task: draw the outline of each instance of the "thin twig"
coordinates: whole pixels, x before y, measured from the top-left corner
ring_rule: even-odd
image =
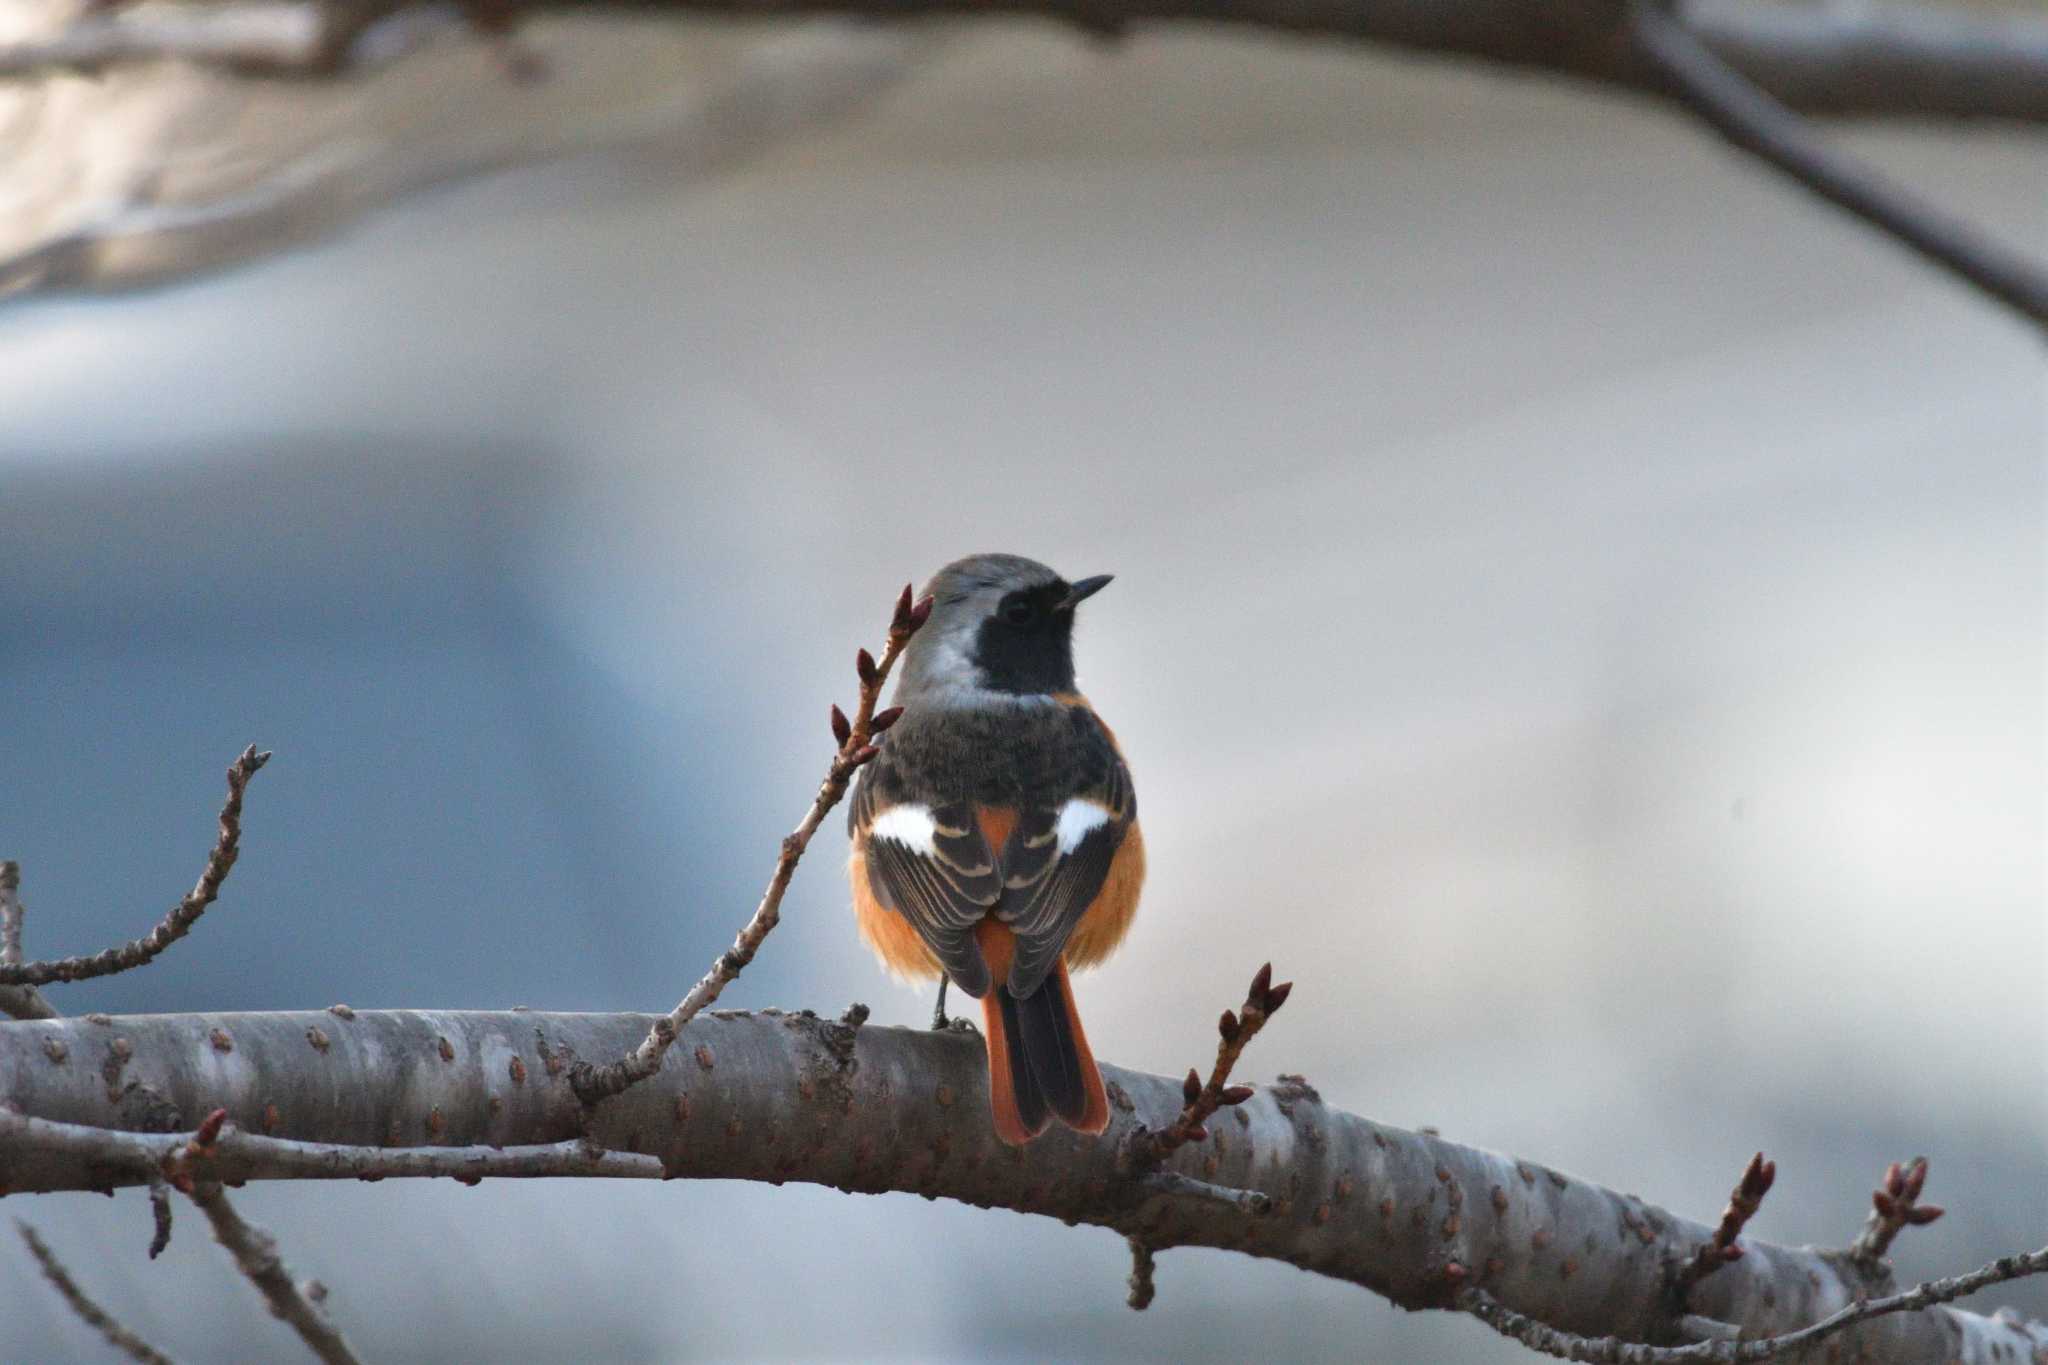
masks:
[[[42,1240],[34,1228],[25,1222],[16,1220],[17,1230],[40,1265],[42,1272],[78,1317],[101,1334],[114,1347],[130,1358],[148,1365],[174,1365],[170,1359],[109,1315],[80,1289],[62,1263]]]
[[[18,861],[0,861],[0,966],[17,966],[23,959],[22,935],[24,908],[19,898],[20,867]],[[33,986],[0,985],[0,1011],[15,1019],[47,1019],[61,1017]]]
[[[1723,1365],[1768,1361],[1787,1351],[1804,1348],[1868,1320],[1893,1313],[1919,1311],[1958,1299],[1995,1284],[2048,1272],[2048,1246],[2028,1254],[2002,1258],[1965,1275],[1926,1282],[1900,1294],[1853,1303],[1808,1326],[1789,1333],[1748,1341],[1711,1340],[1684,1346],[1656,1346],[1609,1337],[1587,1338],[1556,1329],[1505,1307],[1483,1290],[1468,1287],[1457,1295],[1457,1306],[1475,1315],[1497,1331],[1541,1353],[1568,1360],[1616,1365],[1677,1365],[1681,1362],[1708,1362]]]
[[[1286,1001],[1293,983],[1272,984],[1270,962],[1257,971],[1239,1012],[1224,1010],[1218,1025],[1220,1038],[1216,1059],[1206,1084],[1191,1067],[1183,1084],[1184,1108],[1171,1125],[1158,1133],[1139,1133],[1133,1153],[1133,1162],[1141,1167],[1157,1164],[1187,1142],[1206,1138],[1206,1121],[1220,1108],[1241,1104],[1255,1093],[1252,1087],[1228,1085],[1231,1072],[1247,1044]]]
[[[173,1216],[169,1185],[160,1177],[151,1181],[147,1190],[152,1212],[153,1227],[152,1239],[148,1247],[148,1255],[152,1260],[160,1256],[170,1243],[173,1227]]]
[[[215,898],[238,857],[243,793],[250,779],[272,756],[249,746],[227,770],[228,795],[219,815],[219,835],[195,886],[147,936],[88,956],[0,965],[0,985],[31,986],[84,980],[114,974],[144,965],[188,933]]]
[[[1801,118],[1722,59],[1658,0],[1633,0],[1630,25],[1638,51],[1668,82],[1672,95],[1734,146],[1765,161],[1805,188],[1881,230],[1989,296],[2048,328],[2048,270],[1840,151],[1823,145]]]
[[[233,1207],[220,1184],[210,1181],[197,1183],[188,1193],[210,1220],[217,1240],[230,1252],[238,1268],[264,1298],[272,1313],[293,1329],[311,1352],[326,1365],[359,1365],[358,1359],[333,1323],[309,1299],[281,1261],[274,1238],[263,1229],[244,1221]]]
[[[1133,1310],[1144,1311],[1156,1297],[1155,1272],[1155,1254],[1153,1248],[1143,1240],[1134,1237],[1127,1239],[1132,1259],[1132,1269],[1127,1281],[1128,1289],[1127,1305]]]
[[[1673,1277],[1672,1289],[1676,1307],[1683,1311],[1690,1289],[1698,1282],[1743,1254],[1737,1239],[1746,1223],[1755,1215],[1775,1179],[1775,1165],[1759,1152],[1754,1155],[1730,1195],[1729,1201],[1711,1238],[1700,1246],[1694,1256],[1680,1266]]]
[[[588,1177],[662,1179],[662,1163],[652,1155],[609,1151],[581,1139],[539,1145],[399,1148],[291,1140],[249,1133],[230,1123],[174,1135],[147,1134],[39,1119],[0,1106],[0,1148],[72,1155],[108,1171],[133,1171],[155,1181],[197,1185],[200,1181],[237,1182],[252,1179],[362,1179],[446,1177],[471,1185],[485,1178]]]
[[[1893,1240],[1904,1227],[1930,1224],[1944,1215],[1942,1206],[1920,1204],[1918,1200],[1928,1173],[1928,1160],[1921,1155],[1903,1167],[1896,1161],[1889,1165],[1883,1182],[1872,1194],[1873,1209],[1863,1229],[1849,1249],[1849,1256],[1869,1273],[1884,1273],[1883,1260]]]
[[[1199,1199],[1229,1207],[1253,1216],[1262,1216],[1271,1210],[1272,1198],[1262,1191],[1227,1186],[1189,1176],[1173,1171],[1153,1171],[1143,1177],[1139,1185],[1146,1193]]]
[[[831,710],[832,729],[839,744],[807,814],[796,830],[784,838],[771,878],[755,911],[729,948],[669,1013],[655,1020],[645,1039],[625,1057],[599,1067],[579,1062],[571,1071],[572,1088],[587,1109],[658,1072],[667,1051],[689,1020],[718,999],[724,987],[741,974],[779,920],[779,907],[797,865],[824,818],[844,796],[855,773],[879,752],[873,742],[901,714],[900,707],[877,714],[877,703],[892,667],[931,611],[931,600],[914,601],[912,586],[906,585],[895,604],[885,650],[879,664],[863,647],[856,656],[860,700],[850,723],[835,704]]]
[[[0,965],[19,965],[23,960],[22,930],[23,908],[19,900],[20,864],[13,860],[0,861]]]

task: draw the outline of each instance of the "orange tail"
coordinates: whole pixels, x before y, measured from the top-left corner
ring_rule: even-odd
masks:
[[[977,928],[977,937],[996,983],[982,999],[993,1121],[999,1138],[1019,1146],[1041,1133],[1053,1115],[1080,1132],[1097,1135],[1106,1129],[1109,1113],[1105,1089],[1074,1004],[1065,963],[1059,963],[1037,991],[1020,1001],[1005,985],[1015,944],[1009,928],[989,920]]]

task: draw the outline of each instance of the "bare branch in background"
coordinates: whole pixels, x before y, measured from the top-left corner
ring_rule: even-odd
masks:
[[[2048,270],[1840,151],[1825,146],[1803,120],[1716,55],[1703,40],[1652,0],[1632,0],[1634,38],[1648,61],[1668,79],[1672,95],[1731,144],[1779,170],[1807,190],[1858,217],[2037,325],[2048,327]]]
[[[571,1084],[585,1107],[593,1106],[654,1074],[685,1024],[718,998],[725,985],[738,977],[779,922],[779,907],[797,865],[825,815],[843,799],[854,774],[878,752],[871,742],[901,715],[900,707],[878,714],[876,707],[889,673],[914,634],[930,616],[931,600],[914,601],[913,587],[906,585],[895,604],[884,653],[879,664],[864,647],[857,653],[858,705],[850,722],[835,704],[829,713],[837,749],[808,812],[796,830],[784,838],[771,879],[758,906],[729,949],[668,1014],[655,1020],[643,1042],[620,1060],[600,1066],[577,1063],[571,1071]]]
[[[44,1275],[80,1319],[99,1332],[113,1346],[129,1358],[147,1365],[174,1365],[171,1360],[109,1315],[79,1288],[66,1268],[28,1223],[17,1220],[16,1227],[21,1237],[37,1261]]]
[[[19,966],[23,956],[22,935],[25,910],[19,898],[20,868],[18,861],[0,861],[0,966]],[[17,1019],[44,1019],[61,1017],[34,987],[0,984],[0,1012]]]
[[[264,1298],[272,1314],[292,1327],[310,1351],[326,1365],[360,1365],[357,1358],[337,1329],[299,1283],[294,1281],[280,1258],[274,1238],[263,1229],[243,1221],[218,1183],[202,1181],[187,1193],[208,1217],[218,1241],[230,1252],[238,1268]]]
[[[148,935],[90,956],[31,962],[0,964],[0,985],[29,986],[84,980],[118,973],[144,965],[187,934],[211,904],[238,857],[243,794],[250,779],[272,756],[249,746],[227,770],[228,795],[219,815],[219,835],[195,886]]]
[[[1168,1156],[1160,1169],[1190,1183],[1133,1200],[1127,1147],[1141,1130],[1166,1131],[1187,1108],[1181,1081],[1104,1066],[1113,1115],[1103,1138],[1050,1134],[1019,1155],[999,1143],[986,1119],[986,1070],[979,1038],[798,1013],[706,1011],[691,1022],[688,1056],[588,1112],[571,1089],[563,1055],[623,1055],[651,1024],[646,1015],[354,1011],[0,1023],[0,1090],[19,1113],[0,1113],[0,1171],[15,1192],[146,1185],[154,1172],[211,1181],[569,1175],[798,1181],[857,1191],[904,1190],[1102,1226],[1156,1251],[1185,1246],[1224,1247],[1365,1286],[1407,1308],[1504,1308],[1559,1333],[1638,1344],[1673,1340],[1670,1269],[1713,1241],[1717,1230],[1557,1171],[1336,1111],[1299,1080],[1261,1087]],[[1744,1239],[1743,1254],[1692,1286],[1690,1309],[1699,1324],[1741,1323],[1750,1334],[1795,1332],[1858,1303],[1870,1281],[1844,1254]],[[1915,1303],[1841,1328],[1844,1355],[1879,1363],[2021,1360],[2048,1344],[2048,1326]],[[195,1152],[193,1134],[124,1133],[97,1067],[51,1063],[45,1041],[82,1058],[113,1028],[132,1045],[129,1071],[187,1114],[220,1107],[236,1119]],[[1257,1192],[1269,1206],[1263,1217],[1194,1187]]]
[[[1353,4],[1345,0],[534,0],[491,9],[506,24],[526,14],[716,16],[774,19],[816,14],[861,19],[1040,17],[1098,36],[1158,23],[1199,23],[1380,44],[1397,49],[1527,69],[1672,100],[1732,141],[2038,324],[2048,324],[2048,270],[1817,142],[1790,113],[2048,122],[2048,22],[2031,15],[1989,14],[1967,7],[1876,7],[1708,2],[1671,12],[1647,0],[1557,0],[1533,9],[1517,0],[1441,0],[1428,4]],[[418,0],[203,0],[187,6],[89,7],[57,32],[0,45],[0,81],[170,59],[235,73],[320,79],[402,59],[455,21],[447,7]],[[366,173],[309,159],[276,180],[213,204],[123,208],[102,223],[57,235],[0,259],[0,293],[169,274],[255,249],[257,238],[293,236],[372,200],[489,164],[486,158],[396,177],[381,193],[341,194],[337,178]],[[904,54],[891,52],[876,66],[841,59],[848,72],[798,63],[746,88],[751,105],[843,109],[848,99],[806,93],[840,82],[865,88],[905,69]],[[729,145],[733,120],[712,117],[707,142]],[[558,153],[576,145],[573,135],[550,145]],[[485,36],[502,45],[502,23]]]

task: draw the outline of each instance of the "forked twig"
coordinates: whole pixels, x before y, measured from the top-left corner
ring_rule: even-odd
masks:
[[[1928,1160],[1922,1155],[1903,1166],[1896,1161],[1889,1165],[1883,1182],[1872,1194],[1873,1209],[1858,1237],[1849,1249],[1849,1256],[1868,1271],[1882,1271],[1882,1261],[1895,1237],[1907,1226],[1924,1226],[1942,1217],[1946,1210],[1940,1206],[1919,1204],[1918,1200],[1928,1173]]]
[[[0,986],[33,986],[90,979],[122,972],[144,965],[187,934],[214,900],[238,857],[243,794],[250,779],[272,756],[249,746],[227,771],[228,796],[220,812],[218,837],[195,886],[146,936],[91,955],[22,963],[0,963]]]

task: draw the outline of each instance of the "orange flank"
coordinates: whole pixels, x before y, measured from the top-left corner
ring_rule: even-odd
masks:
[[[886,970],[905,980],[935,980],[943,973],[940,965],[906,917],[884,907],[874,895],[869,878],[864,842],[856,841],[849,863],[849,876],[857,925],[863,939],[875,953]]]
[[[1078,969],[1087,969],[1105,960],[1123,940],[1134,918],[1145,873],[1145,853],[1140,824],[1134,820],[1128,827],[1114,857],[1100,892],[1078,921],[1062,952],[1065,965]]]

